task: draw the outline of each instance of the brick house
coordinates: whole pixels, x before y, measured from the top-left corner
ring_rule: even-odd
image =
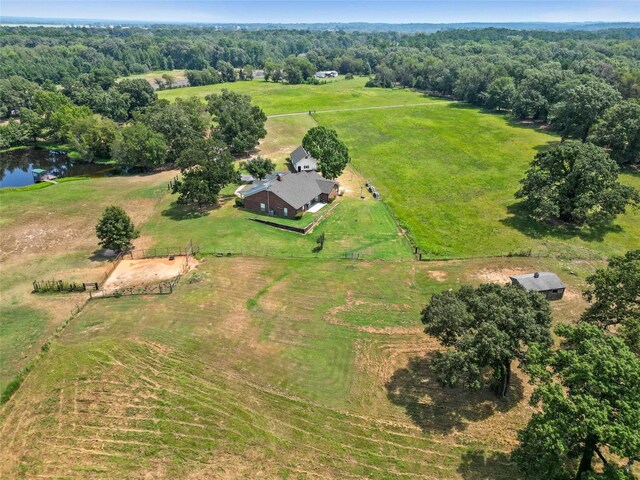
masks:
[[[312,171],[295,173],[287,172],[277,172],[260,181],[254,183],[239,191],[238,195],[243,199],[245,209],[274,216],[293,217],[307,210],[316,203],[327,203],[335,198],[338,193],[338,183],[332,180],[327,180],[317,173]]]

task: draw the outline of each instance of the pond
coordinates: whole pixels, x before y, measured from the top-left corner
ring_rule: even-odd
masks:
[[[52,152],[45,149],[27,148],[0,153],[0,188],[9,187],[19,187],[34,184],[36,175],[33,173],[33,169],[41,169],[56,177],[84,176],[99,177],[111,174],[112,166],[87,163],[71,159],[68,155]]]

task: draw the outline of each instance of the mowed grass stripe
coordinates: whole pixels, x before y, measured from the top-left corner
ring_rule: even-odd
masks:
[[[198,434],[192,432],[176,431],[175,428],[192,428],[194,423],[168,418],[139,418],[129,415],[121,416],[102,413],[94,419],[101,424],[106,421],[104,426],[111,425],[111,437],[117,434],[120,421],[135,427],[141,425],[154,426],[156,431],[158,430],[166,437],[159,436],[156,441],[164,439],[168,441],[166,435],[181,438],[189,444],[202,448],[206,447],[200,442],[191,443],[191,438],[200,441],[213,442],[212,446],[223,438],[225,442],[240,442],[245,441],[247,432],[239,433],[222,426],[216,421],[214,428],[217,434],[225,433],[223,437]],[[331,435],[331,444],[338,442],[344,442],[340,448],[349,451],[351,457],[360,459],[360,467],[369,471],[373,470],[401,476],[423,476],[422,474],[413,472],[409,465],[415,462],[421,466],[427,458],[423,458],[425,451],[419,451],[417,457],[400,459],[393,454],[376,451],[372,451],[368,443],[372,441],[365,437],[357,441],[345,442]],[[260,423],[267,421],[270,425],[289,430],[289,435],[294,437],[295,446],[299,449],[303,446],[297,442],[303,442],[305,447],[319,445],[323,445],[326,440],[327,433],[324,429],[324,424],[331,415],[331,411],[315,411],[315,417],[321,419],[319,424],[307,421],[303,427],[289,423],[293,419],[298,420],[297,412],[291,410],[291,405],[287,405],[288,421],[280,416],[272,416],[270,422],[264,418],[264,412],[253,412],[253,421],[257,417],[262,419]],[[197,399],[198,395],[193,396],[193,382],[197,380],[189,375],[183,384],[181,376],[168,378],[165,374],[154,377],[156,381],[170,380],[174,383],[173,388],[184,388],[192,402]],[[127,453],[127,446],[133,444],[119,443],[115,445],[110,445],[106,455],[118,455]],[[225,396],[221,390],[214,386],[215,396],[206,391],[200,392],[211,402],[220,402]],[[166,365],[172,373],[189,371],[189,366],[178,361],[178,365]],[[118,366],[128,365],[128,362],[122,362],[127,359],[119,355],[129,349],[120,346],[117,351]],[[325,455],[329,458],[336,458],[331,452],[316,446],[314,450]],[[387,464],[384,468],[369,464],[373,457]],[[210,389],[212,385],[204,379],[199,379],[198,383],[203,388]],[[94,425],[81,423],[77,426],[80,431],[84,428],[101,425]],[[135,376],[137,362],[133,362],[126,368],[132,370]],[[76,416],[90,418],[90,412],[81,412]],[[203,408],[209,405],[197,401],[201,413]],[[398,468],[406,469],[410,471],[395,471],[390,465],[394,465]],[[105,363],[102,368],[108,369],[114,365],[111,363]],[[277,408],[268,410],[269,414],[281,411]],[[307,445],[305,439],[310,437],[315,439]],[[231,399],[234,404],[240,401],[239,397]],[[156,433],[153,429],[148,432],[155,437]],[[147,358],[146,355],[141,356],[135,355],[138,359]],[[279,397],[287,403],[292,400]],[[163,425],[170,426],[170,430],[165,430]],[[276,394],[262,391],[268,396]],[[107,404],[117,405],[117,402],[107,402]],[[377,448],[380,448],[380,443],[374,442]],[[282,437],[278,437],[278,441],[283,441]],[[435,461],[436,465],[440,465],[440,461]],[[166,391],[166,384],[161,388]],[[203,425],[195,425],[199,429]],[[75,449],[72,444],[69,449]],[[353,438],[352,433],[346,431]],[[94,439],[99,442],[100,437]],[[89,450],[84,453],[93,453]],[[183,404],[185,399],[180,399]],[[338,432],[335,428],[331,431]],[[175,394],[172,390],[169,394]],[[243,395],[245,402],[247,397]],[[139,449],[139,453],[145,453]],[[234,422],[238,419],[233,417]],[[393,446],[394,452],[397,447]],[[341,469],[344,465],[339,464]],[[86,392],[89,396],[91,392]]]

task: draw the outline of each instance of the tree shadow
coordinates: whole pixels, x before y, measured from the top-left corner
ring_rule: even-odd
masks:
[[[520,119],[513,116],[508,111],[501,111],[485,109],[485,108],[462,102],[455,102],[446,106],[449,108],[469,110],[474,110],[482,114],[501,117],[512,127],[522,129],[539,131],[540,132],[555,136],[558,135],[551,128],[548,122],[540,120]]]
[[[511,215],[499,221],[504,225],[517,230],[529,237],[537,239],[549,236],[562,240],[570,240],[574,238],[579,238],[584,241],[589,242],[602,242],[607,233],[619,233],[624,230],[619,225],[610,223],[589,228],[586,227],[580,228],[561,222],[539,222],[529,218],[523,207],[523,202],[518,202],[509,206],[506,211]]]
[[[630,163],[632,164],[627,164],[620,167],[620,173],[626,174],[634,176],[640,176],[640,163]]]
[[[89,256],[89,260],[93,262],[105,262],[113,260],[117,256],[117,252],[111,250],[103,249],[97,249]]]
[[[220,204],[214,204],[202,206],[181,205],[175,202],[173,202],[169,207],[161,212],[161,215],[176,221],[189,220],[200,218],[206,216],[211,212],[220,208]]]
[[[486,453],[480,450],[467,452],[462,455],[457,471],[464,480],[516,480],[522,478],[517,469],[515,464],[511,459],[509,453],[499,452],[492,452]]]
[[[441,385],[430,367],[433,354],[423,357],[415,357],[410,359],[406,367],[396,370],[386,385],[388,399],[393,403],[404,407],[408,416],[425,432],[447,433],[453,430],[463,431],[469,423],[487,418],[495,413],[508,411],[524,398],[524,385],[518,375],[513,375],[510,396],[506,399],[501,399],[488,389],[477,392],[466,391],[461,388],[452,388]]]

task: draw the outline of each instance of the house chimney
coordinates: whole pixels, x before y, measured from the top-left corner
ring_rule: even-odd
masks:
[[[539,278],[539,272],[535,272],[534,274],[534,278]]]

